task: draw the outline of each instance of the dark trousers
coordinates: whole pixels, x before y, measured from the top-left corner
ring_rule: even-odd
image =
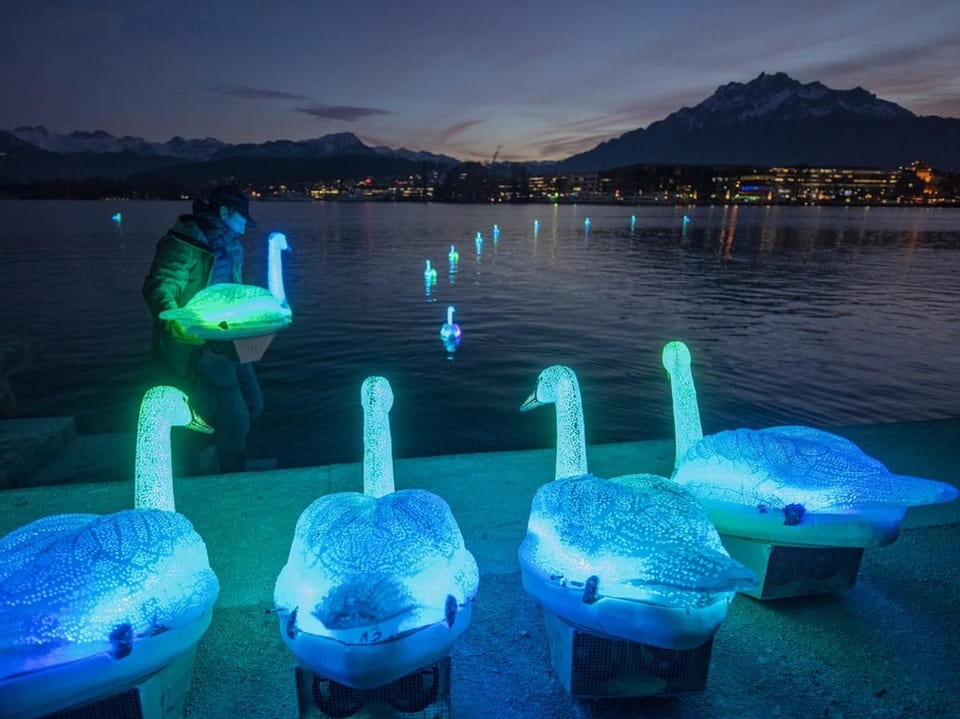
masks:
[[[263,399],[252,363],[241,364],[229,353],[219,353],[212,351],[203,351],[199,356],[191,399],[198,412],[214,429],[213,441],[217,451],[220,472],[232,472],[243,471],[246,457],[247,438],[252,421],[259,417],[263,410]]]

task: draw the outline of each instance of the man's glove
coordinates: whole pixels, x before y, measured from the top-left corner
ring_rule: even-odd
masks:
[[[188,333],[182,323],[177,320],[170,320],[166,322],[166,326],[175,341],[186,344],[199,346],[205,343],[203,339],[195,335]]]

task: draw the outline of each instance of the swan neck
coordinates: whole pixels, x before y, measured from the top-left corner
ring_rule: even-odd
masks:
[[[134,505],[136,509],[156,509],[170,511],[175,511],[170,434],[171,426],[157,412],[141,411],[138,425],[135,455],[135,468],[134,479],[135,500]]]
[[[378,498],[394,492],[395,488],[392,454],[392,441],[389,424],[389,416],[385,411],[366,418],[364,430],[363,493],[367,496]]]
[[[559,392],[556,402],[557,420],[557,443],[555,479],[573,476],[579,476],[587,473],[587,463],[584,422],[581,396],[577,385],[572,385]]]
[[[282,251],[279,245],[271,242],[269,245],[268,260],[268,289],[281,305],[285,305],[286,299],[283,280],[282,263]]]
[[[702,428],[695,386],[690,365],[679,363],[671,371],[667,371],[670,377],[675,431],[675,469],[679,464],[680,460],[692,445],[703,437]]]

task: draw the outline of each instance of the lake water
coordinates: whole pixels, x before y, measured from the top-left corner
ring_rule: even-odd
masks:
[[[359,384],[369,374],[384,374],[392,383],[396,401],[391,415],[395,457],[552,447],[555,442],[553,409],[518,412],[542,368],[559,362],[577,370],[583,392],[588,443],[600,443],[671,437],[672,423],[669,383],[659,360],[663,342],[681,338],[691,347],[705,431],[795,423],[819,426],[946,418],[960,413],[960,211],[943,209],[735,207],[498,206],[473,205],[259,202],[251,207],[260,227],[247,232],[247,282],[266,284],[266,234],[285,231],[293,250],[284,255],[286,287],[295,321],[277,337],[257,366],[268,409],[251,436],[254,456],[275,457],[286,467],[360,461],[362,448]],[[190,203],[184,202],[0,201],[0,334],[33,335],[44,343],[43,357],[12,379],[23,416],[76,415],[81,432],[131,431],[145,378],[150,319],[139,291],[158,237]],[[457,352],[448,355],[438,335],[450,303],[464,334]],[[437,284],[426,295],[423,274],[427,257],[438,271]],[[447,252],[453,243],[461,254],[456,274],[448,274]],[[479,254],[474,240],[478,230],[485,241]]]

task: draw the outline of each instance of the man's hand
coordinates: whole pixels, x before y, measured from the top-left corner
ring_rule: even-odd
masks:
[[[204,344],[205,342],[202,338],[188,333],[182,323],[177,320],[169,320],[166,324],[168,330],[171,334],[175,341],[186,344],[199,346]]]

